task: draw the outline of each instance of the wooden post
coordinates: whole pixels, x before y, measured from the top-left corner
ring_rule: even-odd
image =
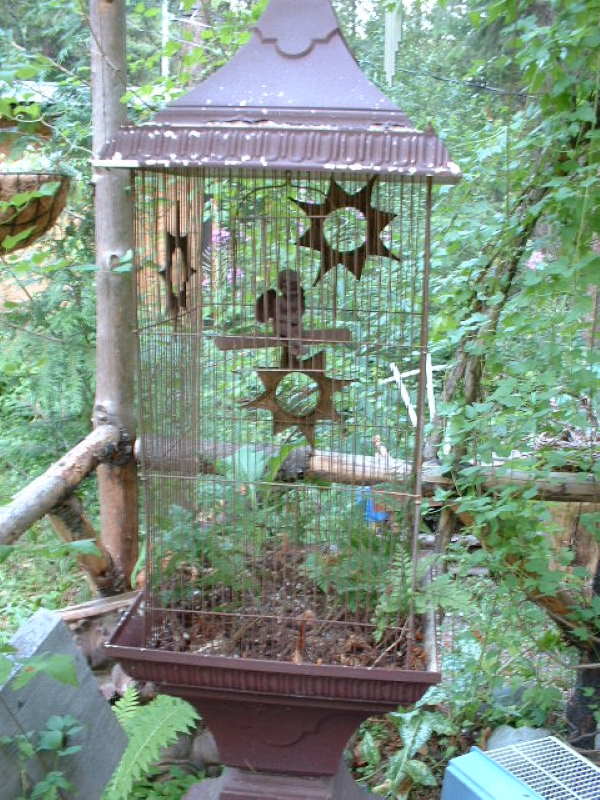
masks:
[[[132,206],[128,171],[96,169],[94,175],[95,195],[97,287],[97,384],[93,420],[94,426],[110,424],[119,428],[121,436],[117,457],[112,462],[100,465],[97,471],[100,506],[101,542],[110,555],[122,585],[127,584],[137,556],[137,480],[132,448],[135,434],[134,385],[136,346],[133,330],[135,325],[135,283],[133,270],[119,271],[130,260],[133,244]],[[93,150],[96,159],[104,144],[126,120],[126,110],[120,100],[126,89],[125,33],[126,27],[125,0],[90,0],[90,21],[92,36],[92,104]]]

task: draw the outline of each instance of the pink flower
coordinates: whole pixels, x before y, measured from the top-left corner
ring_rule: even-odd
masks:
[[[244,271],[239,269],[231,268],[227,270],[226,280],[229,285],[236,283],[244,277]]]
[[[214,245],[223,245],[229,240],[231,236],[230,232],[222,228],[214,227],[212,230],[211,238]]]
[[[534,250],[531,254],[529,258],[526,263],[526,267],[531,270],[535,271],[542,266],[545,262],[545,255],[543,251],[539,250]]]

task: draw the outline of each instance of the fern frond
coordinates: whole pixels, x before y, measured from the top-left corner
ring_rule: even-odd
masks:
[[[139,691],[136,686],[130,685],[126,690],[122,697],[117,701],[113,707],[117,719],[127,734],[129,735],[133,729],[132,726],[136,724],[136,713],[141,709]]]
[[[104,794],[103,800],[126,800],[135,781],[145,774],[159,758],[162,750],[174,742],[180,734],[188,732],[197,722],[199,716],[191,705],[181,699],[159,694],[151,703],[135,708],[132,704],[128,713],[123,713],[126,723],[129,740],[121,761]]]

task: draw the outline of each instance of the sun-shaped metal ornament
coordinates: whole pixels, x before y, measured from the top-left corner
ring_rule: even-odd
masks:
[[[354,381],[334,378],[325,375],[325,353],[322,351],[305,360],[306,368],[294,372],[304,374],[317,384],[319,395],[316,405],[308,414],[300,415],[291,413],[281,406],[276,396],[277,390],[282,380],[293,373],[289,371],[262,369],[256,370],[265,390],[260,396],[243,404],[249,408],[267,409],[272,415],[274,435],[294,426],[301,431],[313,447],[315,443],[315,426],[317,422],[327,420],[338,422],[343,419],[334,406],[333,394]]]
[[[307,214],[310,220],[310,226],[297,241],[297,245],[318,251],[321,255],[321,262],[319,271],[313,285],[317,284],[325,274],[339,263],[360,280],[368,256],[384,256],[397,261],[401,260],[381,241],[381,234],[387,226],[397,215],[372,207],[372,195],[377,177],[373,177],[356,194],[349,193],[331,178],[327,194],[321,203],[311,203],[289,198]],[[342,251],[331,246],[325,236],[324,226],[327,218],[331,213],[346,208],[355,209],[364,215],[366,222],[366,234],[364,242],[356,248]]]

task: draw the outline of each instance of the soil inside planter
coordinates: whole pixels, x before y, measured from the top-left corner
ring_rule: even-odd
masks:
[[[220,586],[210,586],[211,568],[179,567],[177,577],[162,583],[160,590],[148,593],[147,612],[151,621],[151,647],[203,655],[275,660],[295,663],[341,665],[356,667],[405,668],[408,624],[406,619],[399,618],[378,637],[373,618],[377,599],[374,590],[340,594],[334,586],[317,585],[306,566],[310,553],[305,547],[283,557],[274,551],[264,555],[259,568],[252,564],[252,581],[255,592],[248,588],[242,591]],[[421,633],[417,628],[416,645],[413,649],[413,669],[426,669],[424,650],[420,647]]]

